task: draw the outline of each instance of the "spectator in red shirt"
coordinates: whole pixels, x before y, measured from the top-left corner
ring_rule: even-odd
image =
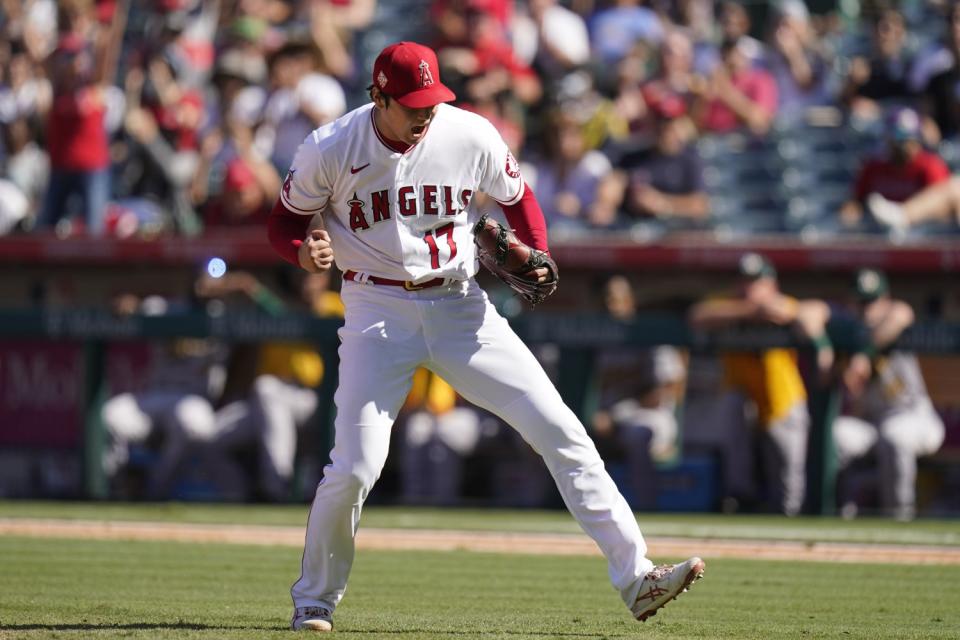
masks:
[[[904,108],[895,111],[891,116],[888,127],[888,150],[884,156],[867,160],[861,169],[854,186],[853,198],[844,204],[840,212],[841,222],[849,228],[860,224],[865,204],[886,200],[896,203],[904,202],[928,187],[948,180],[950,174],[948,166],[939,156],[924,149],[922,142],[922,126],[919,114],[914,109]]]
[[[53,100],[48,120],[46,137],[51,164],[51,175],[45,199],[36,225],[41,228],[55,227],[67,212],[66,205],[71,195],[79,194],[83,201],[87,231],[94,236],[104,233],[104,220],[110,191],[108,138],[104,121],[107,109],[104,88],[113,75],[125,21],[125,10],[118,10],[111,24],[110,32],[91,39],[87,37],[91,16],[84,12],[94,11],[93,3],[61,6],[61,24],[65,27],[50,62],[53,85]]]
[[[471,10],[484,13],[494,19],[504,31],[509,29],[513,15],[513,2],[506,0],[433,0],[429,9],[429,15],[430,23],[434,25],[442,42],[446,44],[464,43],[468,40],[469,26],[467,22],[467,13]]]
[[[710,78],[691,86],[692,91],[698,96],[694,111],[696,118],[703,130],[722,133],[745,127],[757,135],[763,135],[769,130],[777,110],[778,92],[775,80],[769,72],[752,66],[744,39],[726,40],[721,46],[721,64],[717,66]]]
[[[534,104],[542,97],[543,87],[537,74],[516,56],[502,24],[487,9],[488,0],[469,0],[448,5],[450,11],[461,11],[467,28],[462,41],[442,40],[437,47],[438,58],[445,77],[451,77],[455,92],[475,104],[484,103],[503,95],[511,95],[524,105]]]
[[[946,181],[940,181],[918,193],[902,203],[891,202],[876,192],[868,197],[868,208],[876,220],[895,235],[905,234],[913,225],[930,222],[946,225],[953,224],[955,229],[960,226],[960,176],[955,176]]]
[[[659,69],[655,76],[638,88],[629,86],[623,87],[617,99],[617,111],[628,120],[631,134],[639,143],[655,144],[657,124],[656,105],[678,100],[682,102],[685,110],[689,110],[694,96],[691,88],[699,79],[693,74],[694,56],[693,43],[685,31],[673,29],[666,33],[659,50]]]

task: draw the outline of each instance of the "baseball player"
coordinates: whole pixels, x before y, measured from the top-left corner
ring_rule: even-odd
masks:
[[[798,515],[803,504],[806,479],[805,471],[809,421],[806,389],[798,367],[796,350],[784,348],[772,348],[753,352],[726,352],[722,357],[727,385],[756,405],[757,425],[761,430],[760,444],[769,509],[789,515]],[[739,292],[737,296],[710,298],[691,307],[689,318],[691,325],[697,330],[714,330],[732,326],[769,324],[789,327],[817,347],[817,366],[824,372],[833,364],[833,351],[825,332],[825,324],[829,314],[828,306],[820,300],[799,300],[780,292],[776,269],[765,257],[755,253],[746,253],[739,262]]]
[[[889,348],[914,321],[914,313],[908,303],[890,298],[888,283],[884,274],[874,269],[862,269],[856,274],[855,285],[858,318],[868,329],[869,343],[851,358],[843,374],[843,384],[857,410],[855,415],[840,416],[832,424],[839,468],[846,468],[855,460],[873,452],[876,456],[881,507],[886,513],[900,520],[911,520],[915,513],[916,457],[936,453],[945,438],[945,427],[928,394],[918,360],[914,353]]]
[[[105,401],[100,412],[106,438],[102,463],[105,473],[111,478],[130,462],[131,444],[152,448],[156,437],[160,435],[156,461],[147,472],[145,495],[149,499],[166,499],[174,487],[178,469],[193,455],[207,451],[218,435],[219,427],[216,420],[213,399],[218,394],[217,373],[227,358],[226,346],[215,339],[178,338],[172,341],[151,341],[148,374],[140,390],[117,393]],[[111,305],[114,313],[123,316],[135,314],[158,317],[181,305],[182,301],[157,295],[139,296],[132,293],[121,293],[113,298]]]
[[[462,396],[510,423],[544,459],[570,511],[606,555],[611,581],[637,619],[645,620],[704,573],[704,562],[695,556],[680,564],[654,567],[633,514],[607,473],[590,437],[568,408],[532,354],[495,310],[473,278],[478,268],[473,229],[481,214],[471,205],[476,192],[483,192],[499,203],[521,241],[535,249],[547,251],[546,232],[541,209],[522,179],[518,165],[494,127],[483,117],[448,105],[456,96],[440,82],[436,53],[421,44],[402,42],[385,47],[374,63],[369,103],[312,132],[299,148],[267,225],[271,243],[286,260],[312,272],[330,269],[335,259],[342,272],[345,323],[340,332],[340,364],[334,448],[315,496],[308,521],[301,576],[292,587],[294,629],[332,630],[332,613],[343,596],[354,555],[354,542],[363,503],[385,464],[392,424],[409,390],[414,369],[422,365],[448,380]],[[531,282],[557,281],[546,266],[520,274]]]

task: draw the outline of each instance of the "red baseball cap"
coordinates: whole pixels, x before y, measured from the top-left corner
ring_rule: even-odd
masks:
[[[405,107],[419,109],[433,106],[443,102],[449,102],[456,99],[456,95],[439,81],[439,67],[435,52],[428,47],[414,42],[399,42],[386,47],[378,56],[373,67],[373,82],[376,87]]]

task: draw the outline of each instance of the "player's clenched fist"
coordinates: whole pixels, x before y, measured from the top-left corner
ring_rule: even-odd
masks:
[[[330,238],[326,230],[313,228],[298,249],[298,260],[301,267],[305,270],[312,273],[319,273],[330,269],[334,261],[334,255]]]

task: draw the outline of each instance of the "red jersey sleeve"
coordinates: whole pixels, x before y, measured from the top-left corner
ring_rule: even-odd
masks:
[[[272,246],[282,258],[295,266],[299,266],[298,250],[306,236],[312,217],[298,214],[288,210],[278,198],[267,219],[268,238]]]
[[[530,186],[525,184],[524,192],[519,201],[511,205],[500,204],[510,226],[522,242],[538,250],[549,252],[547,241],[547,232],[545,220],[540,206]]]

